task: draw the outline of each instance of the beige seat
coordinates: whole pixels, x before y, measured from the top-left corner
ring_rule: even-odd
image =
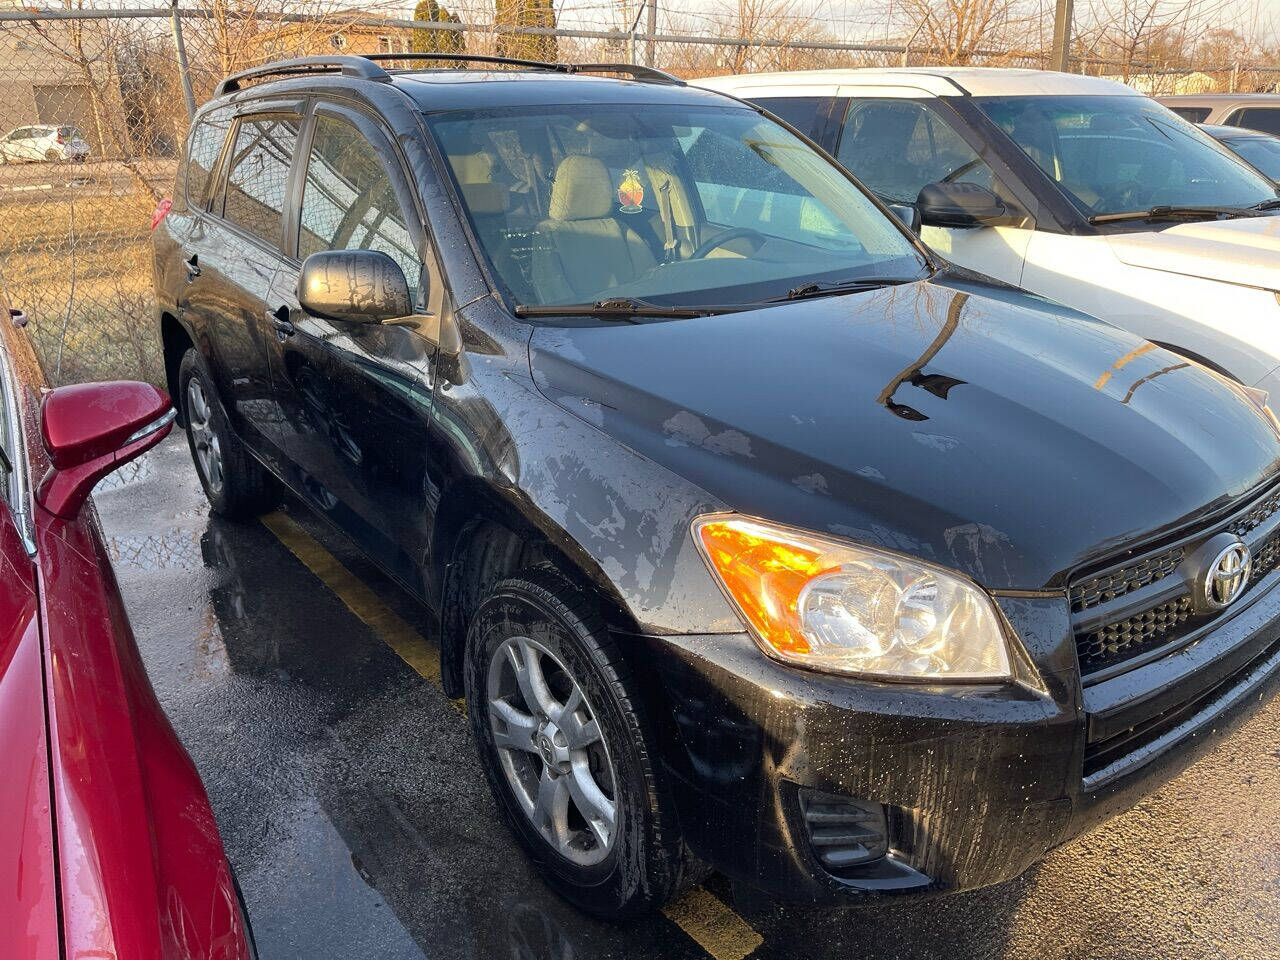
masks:
[[[658,261],[638,233],[613,217],[613,186],[605,165],[597,157],[572,155],[560,161],[552,186],[548,216],[538,227],[541,242],[535,251],[533,261],[533,282],[543,303],[565,303],[595,300],[607,296],[614,286],[630,282],[654,267]]]

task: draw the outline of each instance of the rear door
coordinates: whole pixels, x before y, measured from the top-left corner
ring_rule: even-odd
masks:
[[[431,362],[435,347],[409,326],[343,323],[309,315],[298,304],[297,287],[302,263],[311,253],[340,249],[371,249],[386,253],[401,267],[413,293],[416,314],[441,314],[446,308],[446,297],[411,179],[391,136],[375,118],[345,106],[323,102],[316,106],[296,176],[286,258],[273,283],[269,307],[277,323],[271,351],[275,389],[285,414],[280,435],[290,483],[392,573],[411,587],[418,585],[417,569],[428,542],[426,464],[431,398]]]
[[[236,433],[259,453],[270,440],[274,411],[267,344],[274,332],[267,305],[273,279],[280,264],[286,190],[301,124],[299,103],[262,103],[236,117],[223,156],[215,190],[199,236],[188,237],[186,261],[189,274],[195,275],[187,293],[188,308],[207,339],[207,357],[214,385]]]
[[[994,192],[1019,219],[1018,224],[965,228],[923,227],[921,237],[928,245],[953,262],[1017,286],[1021,281],[1027,248],[1036,223],[985,157],[985,145],[970,141],[943,101],[914,88],[845,86],[840,88],[840,114],[828,147],[840,162],[885,203],[916,205],[922,188],[934,182],[974,183]]]

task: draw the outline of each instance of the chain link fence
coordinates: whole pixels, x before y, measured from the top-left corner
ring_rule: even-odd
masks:
[[[272,59],[313,54],[431,51],[501,54],[572,62],[645,61],[684,77],[735,72],[928,63],[947,58],[944,53],[903,45],[838,42],[803,17],[715,27],[679,21],[685,32],[665,32],[642,20],[646,8],[635,0],[608,8],[608,19],[579,28],[546,26],[551,0],[523,0],[513,16],[511,0],[498,0],[498,16],[449,14],[426,0],[427,20],[391,19],[348,9],[309,9],[296,3],[274,13],[249,3],[201,9],[112,10],[70,6],[41,11],[0,9],[0,283],[12,305],[28,314],[30,333],[52,383],[125,377],[159,382],[164,376],[154,329],[149,229],[156,202],[170,192],[189,120],[181,49],[194,102],[204,102],[223,75]],[[1245,71],[1232,67],[1203,74],[1224,88],[1264,89],[1275,71]],[[977,50],[967,56],[970,63],[1042,67],[1042,53]],[[1113,73],[1105,61],[1078,65],[1089,73]]]

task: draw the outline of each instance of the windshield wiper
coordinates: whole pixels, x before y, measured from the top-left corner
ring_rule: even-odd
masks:
[[[1260,211],[1267,211],[1280,208],[1280,198],[1273,198],[1262,201],[1250,207],[1251,210]]]
[[[515,306],[514,313],[521,317],[558,316],[584,316],[626,319],[637,316],[680,318],[690,318],[708,316],[742,310],[742,306],[670,306],[658,304],[635,298],[611,298],[594,302],[561,305],[521,304]]]
[[[767,302],[780,302],[875,289],[888,286],[905,285],[924,278],[918,276],[912,277],[893,276],[891,277],[860,277],[828,282],[815,282],[794,287],[782,298]]]
[[[1131,221],[1171,219],[1208,219],[1220,217],[1236,218],[1251,216],[1262,207],[1195,206],[1158,205],[1145,210],[1094,215],[1088,218],[1089,224],[1098,224]]]

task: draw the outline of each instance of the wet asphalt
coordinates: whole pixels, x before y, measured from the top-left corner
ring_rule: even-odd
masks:
[[[454,705],[359,616],[346,593],[321,579],[263,522],[232,523],[210,516],[181,437],[176,436],[100,486],[96,502],[141,652],[160,700],[204,778],[231,862],[241,881],[262,960],[493,958],[560,960],[579,958],[735,959],[749,949],[752,958],[1191,958],[1280,959],[1280,702],[1271,703],[1201,761],[1128,813],[1058,851],[1018,880],[982,891],[911,905],[839,913],[735,899],[727,885],[713,877],[701,899],[682,910],[617,927],[586,918],[544,888],[502,826],[477,764],[466,721]],[[346,568],[350,581],[430,639],[423,617],[409,599],[299,506],[282,510]]]

